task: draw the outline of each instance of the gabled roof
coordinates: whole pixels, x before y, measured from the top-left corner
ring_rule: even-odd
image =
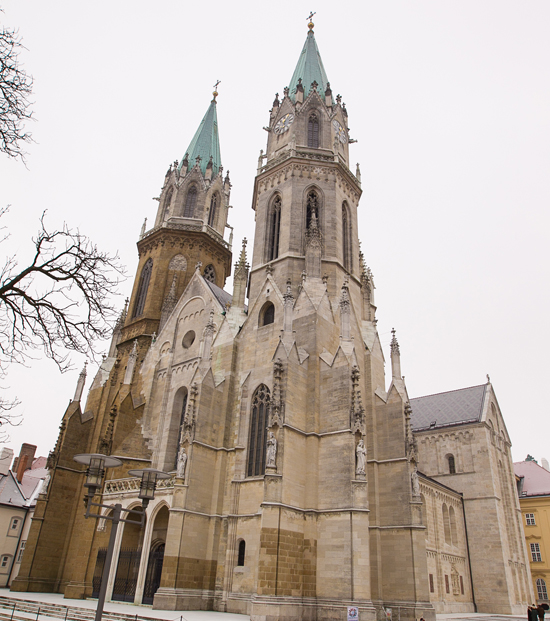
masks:
[[[323,99],[328,82],[328,80],[316,42],[313,31],[310,28],[305,43],[289,85],[290,98],[295,102],[296,88],[300,77],[304,88],[304,99],[308,96],[313,81],[318,82],[318,90]]]
[[[410,403],[412,408],[411,421],[413,430],[417,431],[477,422],[481,420],[485,395],[488,384],[481,385],[442,393],[411,399]]]
[[[215,284],[205,279],[205,281],[208,285],[212,292],[216,298],[224,308],[228,302],[232,302],[232,295],[227,292]]]
[[[221,163],[221,156],[218,132],[218,126],[216,106],[216,100],[213,99],[194,136],[186,151],[189,169],[195,166],[196,158],[200,156],[201,160],[200,164],[200,168],[204,176],[210,157],[212,157],[213,170],[212,177],[217,176]],[[183,158],[178,167],[181,169],[183,163]]]
[[[516,475],[522,478],[520,498],[546,495],[550,495],[550,473],[533,461],[514,462],[514,471]]]

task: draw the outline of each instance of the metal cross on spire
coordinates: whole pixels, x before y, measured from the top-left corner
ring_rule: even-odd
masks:
[[[316,13],[317,12],[310,12],[310,14],[307,19],[308,21],[312,21],[311,20]]]
[[[218,79],[213,88],[216,90],[217,90],[218,85],[222,82],[219,80]]]

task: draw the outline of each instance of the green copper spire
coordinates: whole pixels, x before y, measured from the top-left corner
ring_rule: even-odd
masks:
[[[186,152],[186,157],[188,161],[188,170],[195,166],[197,157],[201,157],[200,164],[200,169],[204,175],[211,157],[212,159],[213,177],[218,174],[221,163],[221,155],[219,142],[216,103],[217,92],[214,92],[214,97],[211,102],[209,107]],[[183,159],[178,168],[181,169],[183,164]]]
[[[318,85],[318,91],[323,99],[328,80],[316,42],[313,31],[313,25],[311,21],[309,27],[309,31],[303,48],[289,86],[290,96],[294,102],[296,94],[296,87],[300,78],[304,89],[304,99],[307,97],[311,89],[311,82],[316,81]]]

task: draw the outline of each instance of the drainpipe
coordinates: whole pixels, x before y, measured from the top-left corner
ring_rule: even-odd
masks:
[[[466,538],[466,544],[468,555],[468,562],[470,577],[470,583],[471,587],[472,597],[474,608],[474,612],[477,613],[477,605],[475,599],[475,594],[473,580],[469,543],[465,510],[464,499],[463,495],[461,493],[462,499],[462,507],[463,511],[464,527]]]

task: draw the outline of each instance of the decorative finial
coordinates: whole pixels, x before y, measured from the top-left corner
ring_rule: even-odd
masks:
[[[200,272],[200,270],[202,266],[202,262],[200,261],[197,262],[195,267],[196,271]]]
[[[313,16],[317,13],[315,12],[310,12],[310,15],[307,17],[308,23],[309,21],[308,26],[309,30],[312,31],[314,27],[314,23],[312,21]]]
[[[218,95],[217,89],[218,85],[222,82],[219,80],[218,79],[214,86],[213,96],[213,101],[216,102],[216,98]]]
[[[489,374],[486,374],[487,379],[487,383],[490,383],[490,378]]]
[[[391,352],[391,353],[395,353],[400,354],[399,345],[395,335],[396,333],[395,328],[392,328],[391,332],[392,334],[392,339],[390,344]]]

